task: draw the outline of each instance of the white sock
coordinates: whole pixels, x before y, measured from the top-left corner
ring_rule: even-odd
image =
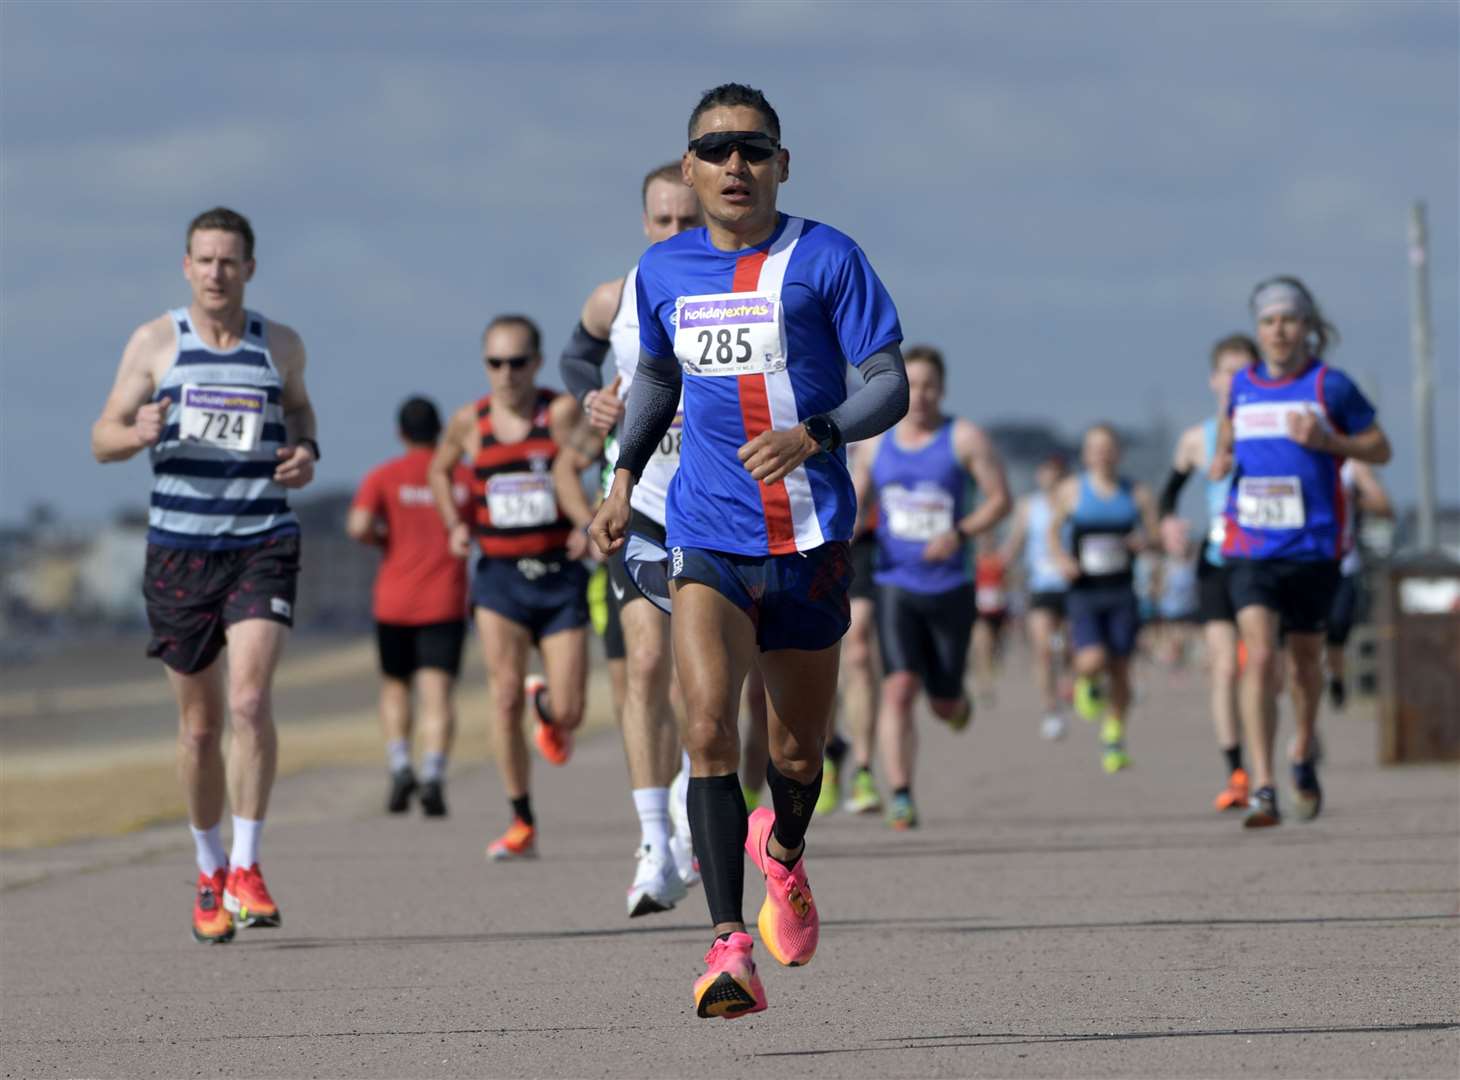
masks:
[[[205,875],[212,876],[218,869],[225,869],[229,866],[228,856],[222,845],[219,823],[205,830],[189,825],[195,844],[196,859],[199,870]]]
[[[425,782],[442,781],[446,770],[447,754],[440,752],[428,752],[423,755],[421,773],[421,777]]]
[[[233,820],[233,837],[230,863],[234,868],[245,869],[257,865],[260,835],[264,824],[263,820],[250,820],[234,815]]]
[[[641,827],[641,843],[658,853],[667,851],[670,829],[668,809],[668,788],[664,787],[633,789],[632,794]]]
[[[395,739],[387,741],[386,750],[389,769],[393,774],[410,768],[411,763],[409,743],[407,739]]]

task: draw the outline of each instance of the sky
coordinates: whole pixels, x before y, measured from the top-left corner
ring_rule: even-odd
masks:
[[[303,334],[323,450],[319,486],[346,489],[395,450],[394,412],[405,396],[425,392],[448,410],[486,391],[477,339],[493,313],[526,311],[544,327],[547,382],[590,288],[625,271],[644,249],[638,205],[641,176],[683,151],[686,118],[702,90],[731,79],[761,87],[779,112],[792,166],[781,209],[833,224],[859,241],[896,300],[908,340],[937,343],[950,360],[948,408],[976,420],[1046,419],[1073,433],[1099,418],[1137,427],[1160,415],[1176,428],[1210,413],[1206,352],[1217,337],[1250,327],[1245,303],[1254,282],[1279,272],[1301,275],[1343,337],[1329,357],[1372,393],[1396,451],[1385,477],[1403,502],[1417,491],[1410,337],[1409,204],[1427,200],[1431,246],[1438,477],[1442,501],[1460,502],[1460,365],[1457,361],[1457,192],[1460,188],[1460,6],[1451,2],[1146,3],[286,4],[8,3],[0,5],[0,520],[16,522],[43,501],[68,518],[94,520],[147,503],[147,461],[98,466],[88,436],[132,329],[189,298],[180,270],[185,223],[201,209],[224,203],[250,216],[259,239],[249,305]]]

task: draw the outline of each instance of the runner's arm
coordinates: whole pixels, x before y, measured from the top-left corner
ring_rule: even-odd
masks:
[[[576,400],[568,394],[561,394],[552,402],[549,415],[549,428],[559,447],[552,469],[555,493],[559,508],[576,528],[585,528],[594,516],[581,479],[581,472],[593,459],[581,449],[591,437],[582,412]]]
[[[975,537],[993,528],[1010,513],[1011,504],[1003,462],[992,441],[981,428],[969,421],[961,420],[955,423],[953,435],[959,461],[976,482],[983,497],[978,507],[956,523],[956,529],[965,538]]]
[[[1395,516],[1393,506],[1388,493],[1376,474],[1367,464],[1355,460],[1350,466],[1352,470],[1358,505],[1364,513],[1392,520]]]
[[[1159,515],[1156,501],[1149,487],[1143,483],[1136,483],[1132,490],[1132,496],[1140,513],[1140,535],[1133,549],[1160,553],[1163,549],[1160,540]]]
[[[475,427],[476,416],[473,406],[468,404],[457,411],[452,417],[435,451],[428,468],[428,481],[437,510],[446,529],[450,532],[463,523],[452,489],[453,473],[457,465],[470,448],[470,439]]]
[[[279,463],[274,475],[275,481],[289,488],[302,488],[313,479],[316,459],[316,418],[304,380],[306,353],[302,340],[293,329],[272,322],[269,326],[270,349],[284,379],[280,401],[288,443],[277,451]]]
[[[623,406],[617,395],[617,376],[612,387],[613,395],[605,395],[602,367],[610,349],[609,339],[613,320],[621,303],[624,281],[619,279],[597,286],[585,302],[577,325],[560,358],[560,370],[565,386],[583,408],[600,434],[608,434],[622,418]]]
[[[124,350],[111,391],[91,432],[91,446],[94,457],[101,463],[124,461],[159,440],[168,404],[150,402],[156,390],[152,363],[159,349],[167,347],[173,336],[170,320],[163,318],[144,324],[133,333]]]
[[[1028,498],[1022,498],[1016,503],[1008,536],[999,551],[999,555],[1007,567],[1015,567],[1026,543],[1028,528],[1027,520],[1028,514]]]
[[[1356,435],[1343,435],[1331,431],[1327,435],[1323,449],[1338,456],[1369,464],[1384,465],[1390,461],[1392,452],[1388,437],[1377,423]]]
[[[384,546],[386,541],[385,532],[380,521],[370,509],[356,505],[351,507],[347,515],[346,532],[351,538],[363,544],[374,546]]]
[[[616,483],[620,474],[628,473],[631,480],[636,482],[677,414],[681,397],[683,377],[679,362],[674,356],[660,357],[641,349],[637,366],[628,397],[625,416],[620,429],[620,451],[615,474]]]
[[[1202,429],[1199,425],[1187,429],[1179,439],[1174,451],[1172,466],[1159,498],[1159,512],[1162,517],[1174,515],[1177,510],[1181,490],[1193,471],[1201,466],[1202,449],[1201,445]]]
[[[880,444],[881,436],[877,436],[859,446],[853,458],[851,472],[856,501],[857,513],[853,531],[854,538],[858,538],[867,532],[867,519],[876,496],[872,475],[872,465]]]
[[[907,378],[903,358],[898,344],[894,343],[865,359],[857,368],[864,384],[826,415],[840,433],[842,443],[862,441],[885,431],[901,420],[907,411],[909,395]]]

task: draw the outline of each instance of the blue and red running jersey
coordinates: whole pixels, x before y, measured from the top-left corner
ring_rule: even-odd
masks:
[[[785,555],[850,538],[857,508],[844,452],[815,455],[775,485],[762,485],[748,473],[736,455],[741,446],[765,431],[790,429],[841,404],[846,399],[846,368],[902,341],[895,305],[860,249],[846,235],[827,225],[782,214],[774,235],[757,247],[729,253],[713,246],[704,228],[687,231],[651,247],[640,260],[636,285],[642,349],[659,358],[676,357],[684,373],[684,425],[680,464],[669,488],[666,511],[668,547],[698,547],[747,556]]]
[[[1235,464],[1225,510],[1226,526],[1221,555],[1230,559],[1317,561],[1337,560],[1341,555],[1345,497],[1341,477],[1342,457],[1305,448],[1288,437],[1288,416],[1305,411],[1314,414],[1332,431],[1346,435],[1360,434],[1374,425],[1375,409],[1346,374],[1315,359],[1299,374],[1278,381],[1267,378],[1257,364],[1233,376],[1228,411],[1233,427]]]

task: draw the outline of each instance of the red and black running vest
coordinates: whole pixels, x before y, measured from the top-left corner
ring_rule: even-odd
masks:
[[[472,530],[484,555],[495,558],[519,558],[541,556],[562,551],[572,527],[557,505],[551,470],[559,448],[549,430],[549,410],[556,393],[539,388],[531,427],[525,438],[515,443],[500,443],[492,431],[490,394],[477,402],[477,422],[480,446],[473,461],[473,496],[475,509]]]

